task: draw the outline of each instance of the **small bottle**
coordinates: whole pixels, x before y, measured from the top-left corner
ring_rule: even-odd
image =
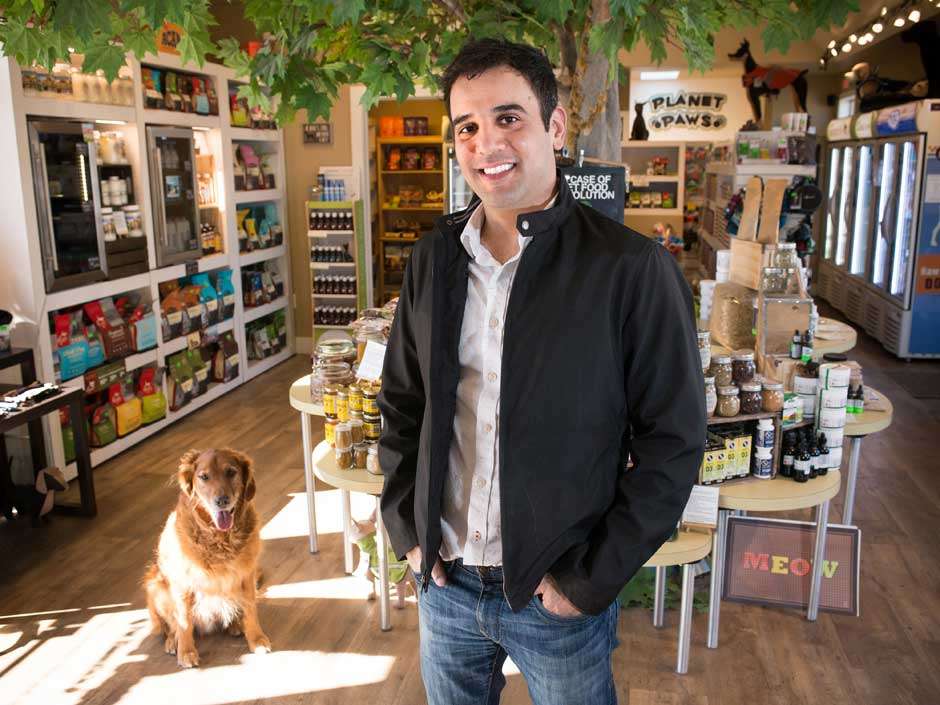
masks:
[[[810,452],[810,479],[817,477],[819,473],[820,461],[820,455],[817,443],[811,443]]]
[[[856,412],[856,388],[850,384],[848,388],[847,398],[846,405],[846,414],[850,414],[854,415]]]
[[[813,352],[813,335],[807,330],[804,335],[802,342],[801,359],[803,363],[807,363],[812,360]]]
[[[830,463],[829,458],[829,451],[825,434],[820,434],[818,440],[819,458],[818,475],[823,476],[827,475]]]
[[[784,445],[781,463],[780,472],[781,476],[789,478],[793,476],[794,458],[794,444],[791,434],[787,433],[785,437]]]
[[[805,446],[801,446],[798,453],[794,459],[793,478],[796,482],[803,483],[809,481],[810,467],[810,456]]]
[[[789,355],[790,359],[797,360],[801,359],[802,353],[802,337],[799,330],[795,330],[791,342]]]
[[[861,414],[864,412],[865,400],[864,387],[860,383],[856,389],[856,394],[854,407],[855,409],[855,414]]]

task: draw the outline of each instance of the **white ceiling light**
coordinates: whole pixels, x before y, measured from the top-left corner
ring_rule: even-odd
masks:
[[[880,33],[883,31],[884,27],[883,23],[879,22],[875,22],[872,27],[872,30],[876,33]]]
[[[851,49],[852,48],[851,44],[847,42],[847,43],[843,44],[842,49],[843,53],[848,53]]]
[[[921,14],[919,10],[915,8],[909,13],[908,18],[912,23],[918,23],[921,17]]]
[[[904,26],[905,22],[905,20],[903,17],[899,16],[894,21],[894,26],[899,28]]]
[[[641,71],[640,76],[640,80],[648,81],[669,80],[677,80],[679,75],[679,70],[662,70],[660,71]]]
[[[827,47],[829,49],[833,49],[836,45],[836,39],[835,41],[834,39],[830,41]]]

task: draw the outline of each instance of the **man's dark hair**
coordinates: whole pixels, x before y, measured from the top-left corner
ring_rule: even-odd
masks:
[[[523,76],[530,85],[539,102],[541,116],[545,129],[549,129],[551,115],[558,103],[557,85],[551,64],[543,52],[531,46],[498,39],[485,38],[467,42],[444,72],[442,82],[445,104],[450,115],[450,94],[454,83],[461,77],[472,79],[493,68],[500,67],[508,67]]]

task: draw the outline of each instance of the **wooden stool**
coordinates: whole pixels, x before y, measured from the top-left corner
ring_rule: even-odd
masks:
[[[655,627],[662,628],[664,621],[665,582],[666,567],[682,565],[682,585],[676,671],[680,674],[687,673],[691,639],[694,577],[691,569],[694,564],[710,553],[712,540],[710,535],[703,533],[680,531],[677,540],[665,542],[653,556],[645,563],[645,567],[655,567],[655,586],[653,623]]]

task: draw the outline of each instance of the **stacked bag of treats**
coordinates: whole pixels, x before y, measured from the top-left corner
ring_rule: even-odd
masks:
[[[236,191],[271,189],[276,188],[275,174],[270,160],[272,155],[256,151],[253,145],[245,143],[238,143],[233,145],[234,153],[234,186]]]
[[[144,104],[147,109],[161,109],[205,115],[218,115],[219,109],[218,97],[213,83],[210,79],[199,76],[149,67],[141,66],[141,80],[144,90]]]
[[[236,212],[236,218],[240,252],[246,252],[280,246],[283,242],[283,231],[278,217],[277,206],[273,203],[253,204],[240,208]]]
[[[232,278],[232,270],[223,269],[213,273],[202,273],[178,280],[161,283],[159,287],[161,299],[161,323],[164,342],[205,328],[233,317],[235,306],[235,290]]]
[[[249,360],[260,360],[277,354],[287,346],[286,316],[285,311],[281,309],[250,323],[246,327],[246,335]]]
[[[80,307],[60,310],[50,315],[54,336],[53,347],[57,381],[65,381],[81,375],[110,361],[118,360],[131,354],[154,348],[156,344],[156,318],[149,303],[145,302],[138,292],[89,302]]]
[[[229,331],[219,336],[207,337],[200,346],[182,351],[167,357],[167,394],[171,411],[176,411],[208,392],[211,383],[228,383],[239,376],[239,363],[238,346],[233,333]]]
[[[274,301],[283,296],[285,292],[284,281],[282,277],[276,260],[269,260],[262,263],[247,266],[242,269],[242,280],[243,302],[245,308],[257,307]]]

